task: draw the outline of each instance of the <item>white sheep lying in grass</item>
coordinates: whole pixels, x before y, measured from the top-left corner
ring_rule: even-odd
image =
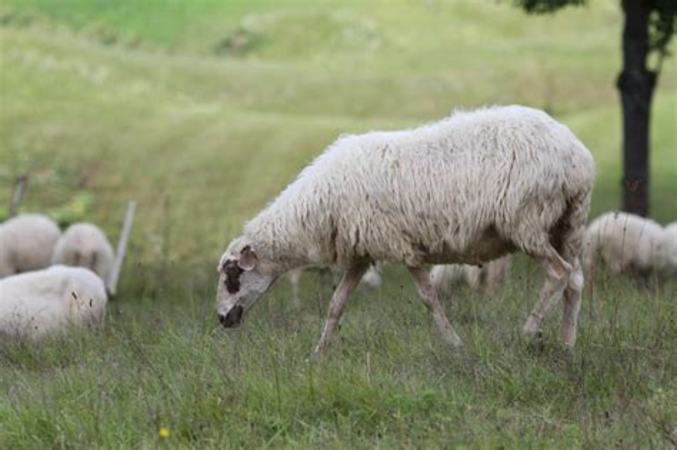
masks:
[[[219,261],[218,318],[224,327],[239,325],[244,314],[280,275],[292,269],[308,265],[338,266],[345,272],[332,297],[327,320],[315,353],[325,350],[336,329],[349,296],[373,261],[387,261],[404,264],[414,279],[418,291],[445,340],[456,347],[461,344],[429,280],[425,265],[454,263],[481,264],[518,250],[528,254],[545,269],[546,278],[538,301],[523,329],[526,336],[536,335],[547,309],[564,293],[562,335],[565,345],[574,345],[583,281],[579,259],[594,179],[594,162],[587,148],[566,128],[541,111],[516,105],[455,113],[449,118],[408,131],[378,132],[340,138],[299,175],[272,203],[244,226],[243,234],[232,241]]]
[[[359,283],[372,289],[376,289],[380,287],[382,283],[381,270],[381,264],[375,264],[370,266],[363,276]],[[297,305],[300,305],[301,301],[299,295],[301,275],[306,271],[315,269],[301,268],[294,268],[287,273],[291,285],[293,302]],[[336,272],[328,268],[317,268],[321,273],[330,272],[333,276]]]
[[[114,254],[112,246],[103,231],[91,223],[77,223],[72,225],[66,230],[57,243],[54,252],[52,259],[53,264],[61,264],[69,266],[76,266],[88,268],[98,275],[108,287],[109,279],[114,262]]]
[[[666,226],[663,234],[664,258],[664,265],[666,272],[673,274],[677,274],[677,222],[674,222]]]
[[[47,269],[12,276],[0,280],[0,335],[21,339],[38,339],[59,332],[66,331],[69,327],[98,323],[103,319],[107,300],[105,288],[101,279],[89,269],[61,266],[53,266]]]
[[[475,290],[490,295],[496,292],[496,291],[506,278],[510,268],[510,256],[507,255],[479,266],[463,264],[435,265],[430,271],[430,281],[433,287],[439,293],[447,293],[452,286],[462,281]]]
[[[591,273],[599,260],[613,273],[626,273],[645,276],[655,272],[661,271],[664,264],[663,228],[657,223],[652,220],[631,214],[620,212],[610,212],[602,215],[593,221],[589,226],[586,232],[584,247],[584,265],[586,272]]]
[[[10,219],[0,225],[0,278],[27,271],[42,269],[49,266],[54,247],[61,234],[59,227],[50,219],[42,215],[34,214],[25,214]]]

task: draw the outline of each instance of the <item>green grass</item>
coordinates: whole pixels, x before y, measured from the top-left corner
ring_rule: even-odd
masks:
[[[111,304],[105,329],[58,338],[37,347],[0,342],[0,448],[297,447],[621,448],[668,448],[677,437],[676,288],[674,281],[644,287],[602,275],[587,292],[581,317],[581,338],[573,355],[557,345],[557,314],[547,322],[543,346],[528,346],[517,333],[536,296],[541,273],[521,258],[510,281],[495,299],[482,298],[462,288],[446,306],[467,347],[455,354],[443,347],[403,270],[389,266],[382,291],[361,291],[353,300],[330,358],[317,364],[306,359],[318,336],[330,289],[310,274],[304,279],[303,306],[292,307],[284,280],[251,313],[244,328],[229,333],[216,328],[214,305],[215,262],[229,239],[305,165],[340,133],[413,126],[447,114],[453,108],[492,103],[523,103],[547,109],[579,135],[595,156],[599,170],[592,215],[619,207],[620,114],[613,82],[618,69],[620,17],[616,6],[593,1],[589,7],[546,17],[526,17],[508,2],[428,1],[188,1],[0,0],[0,187],[0,205],[7,205],[14,177],[27,172],[32,177],[23,210],[97,221],[115,239],[127,198],[139,200],[138,215],[119,297]],[[677,62],[668,60],[656,94],[652,128],[652,214],[661,222],[676,220],[677,194]],[[172,430],[166,442],[157,435],[162,425]]]
[[[456,354],[443,347],[426,313],[408,283],[397,284],[404,274],[401,270],[388,269],[386,286],[379,292],[362,291],[355,297],[329,359],[316,363],[306,359],[319,333],[327,293],[310,276],[305,286],[304,306],[295,309],[286,303],[287,289],[278,289],[253,311],[242,330],[225,332],[214,325],[208,277],[185,285],[170,283],[144,295],[114,303],[104,331],[60,338],[41,347],[2,345],[3,374],[0,445],[4,448],[59,446],[152,447],[159,441],[158,429],[165,426],[173,432],[167,444],[183,447],[412,447],[598,447],[632,445],[666,447],[675,418],[675,304],[666,300],[675,283],[652,292],[602,277],[597,285],[594,301],[585,303],[579,344],[573,356],[556,345],[556,326],[548,322],[544,346],[532,348],[519,338],[517,325],[525,316],[536,293],[538,280],[532,269],[520,264],[510,285],[494,299],[483,299],[463,289],[448,309],[467,346]]]

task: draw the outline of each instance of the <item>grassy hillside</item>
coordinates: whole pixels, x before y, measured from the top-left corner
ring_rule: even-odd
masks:
[[[593,152],[599,168],[592,215],[619,206],[620,114],[613,84],[618,68],[620,18],[617,5],[599,1],[549,17],[527,17],[507,2],[434,1],[309,1],[121,0],[0,0],[0,187],[0,205],[7,205],[14,178],[28,172],[32,180],[23,211],[46,211],[65,220],[96,220],[115,238],[126,200],[138,199],[139,210],[120,295],[111,306],[107,327],[98,333],[59,339],[37,348],[0,342],[0,448],[157,446],[159,426],[172,430],[166,444],[178,447],[398,447],[443,446],[490,447],[666,446],[675,438],[676,400],[674,343],[677,339],[675,282],[645,288],[604,277],[589,291],[584,305],[581,343],[574,355],[565,354],[556,344],[555,318],[547,324],[545,347],[529,348],[516,333],[535,297],[541,275],[528,261],[520,260],[510,283],[497,299],[483,299],[463,289],[447,307],[468,347],[454,355],[441,346],[409,282],[399,268],[388,269],[383,291],[359,293],[350,310],[331,360],[318,366],[304,360],[317,336],[329,292],[313,275],[306,277],[302,308],[291,307],[284,282],[252,312],[245,328],[231,334],[216,330],[213,309],[214,263],[231,236],[340,133],[409,127],[447,115],[451,109],[493,103],[522,103],[546,109],[573,129]],[[654,216],[663,223],[677,218],[677,62],[673,57],[664,67],[653,113],[652,194]]]

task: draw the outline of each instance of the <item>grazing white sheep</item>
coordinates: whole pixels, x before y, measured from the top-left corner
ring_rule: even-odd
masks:
[[[434,265],[431,269],[429,275],[431,286],[439,293],[447,293],[450,287],[466,280],[466,267],[473,267],[463,264],[448,264],[444,265],[440,264],[441,265]]]
[[[465,282],[473,289],[490,295],[494,293],[505,279],[510,269],[510,256],[507,255],[479,266],[463,264],[435,265],[430,271],[430,281],[433,287],[440,293],[448,292],[449,288],[453,285],[461,281]]]
[[[595,219],[589,226],[586,232],[584,247],[584,266],[588,274],[592,271],[597,261],[601,261],[613,273],[626,273],[645,276],[653,272],[660,271],[664,261],[662,243],[664,231],[660,225],[652,220],[624,212],[608,212]]]
[[[0,335],[21,339],[35,340],[59,332],[65,331],[71,326],[99,323],[103,318],[107,301],[106,291],[102,280],[88,269],[62,266],[53,266],[47,269],[12,276],[0,280]]]
[[[45,216],[37,214],[23,214],[8,220],[0,225],[0,278],[27,271],[42,269],[50,265],[53,249],[61,234],[59,227],[50,219]]]
[[[565,345],[574,345],[583,279],[579,259],[594,179],[594,160],[583,144],[566,128],[541,111],[521,106],[507,106],[460,112],[438,122],[407,131],[377,132],[340,138],[299,175],[270,205],[244,226],[243,234],[231,242],[219,261],[218,317],[224,327],[239,325],[244,314],[281,274],[304,265],[330,265],[340,267],[345,272],[332,298],[325,327],[315,352],[322,352],[330,342],[350,294],[373,261],[389,261],[406,265],[424,302],[445,340],[456,347],[461,344],[431,284],[424,265],[456,263],[481,264],[520,249],[544,267],[546,275],[540,298],[522,330],[528,337],[536,334],[549,306],[564,293],[562,334]]]
[[[663,267],[666,273],[677,274],[677,222],[673,222],[665,227],[663,234],[663,258],[664,256]]]
[[[110,273],[114,263],[114,254],[112,246],[103,231],[91,223],[77,223],[70,226],[64,233],[56,244],[52,260],[53,264],[61,264],[69,266],[76,266],[88,268],[97,274],[108,287]]]
[[[370,266],[361,279],[360,284],[364,285],[370,288],[375,289],[380,287],[382,283],[381,272],[381,265],[377,263]],[[299,294],[300,280],[302,273],[309,269],[301,267],[302,268],[294,268],[287,273],[291,285],[292,293],[292,297],[294,304],[299,305],[301,303]],[[334,275],[336,272],[328,268],[318,268],[322,272],[330,272]]]

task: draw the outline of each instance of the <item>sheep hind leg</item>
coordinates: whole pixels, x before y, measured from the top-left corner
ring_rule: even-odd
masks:
[[[571,274],[564,292],[563,303],[563,312],[561,334],[564,345],[571,348],[575,345],[576,340],[578,316],[580,311],[584,277],[580,262],[577,258],[574,263],[574,268]]]
[[[569,281],[572,270],[572,266],[562,258],[552,246],[548,245],[543,255],[531,255],[545,270],[545,280],[540,292],[538,301],[532,310],[522,330],[525,337],[532,338],[536,336],[540,329],[541,324],[545,316],[552,306],[555,301],[561,297]]]
[[[333,294],[324,328],[320,339],[313,353],[314,357],[325,352],[335,332],[348,299],[352,291],[356,288],[365,272],[369,266],[368,264],[360,264],[350,268],[345,272]]]
[[[412,267],[408,267],[417,287],[418,293],[428,310],[432,313],[433,319],[443,337],[446,342],[454,347],[460,347],[462,342],[450,323],[447,317],[443,307],[439,300],[437,291],[431,284],[427,271],[420,268]]]

